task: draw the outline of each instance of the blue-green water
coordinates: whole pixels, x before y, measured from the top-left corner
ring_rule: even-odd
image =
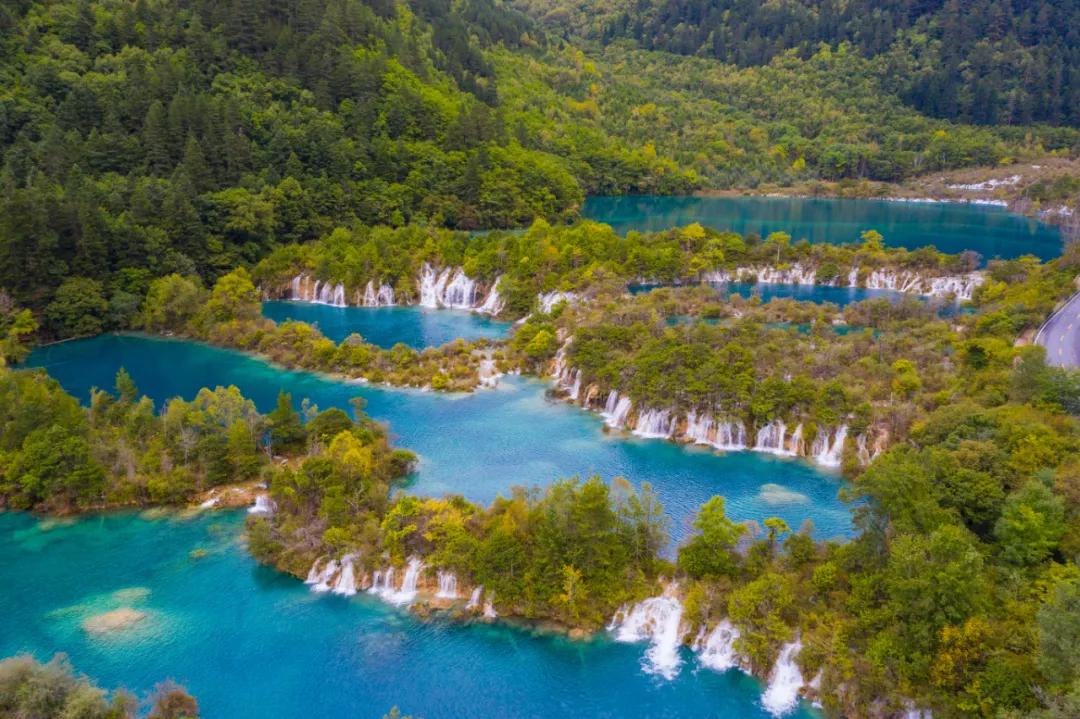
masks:
[[[142,694],[167,677],[175,678],[196,695],[207,719],[296,719],[328,716],[378,718],[395,705],[429,719],[485,717],[632,717],[769,719],[758,705],[762,684],[734,670],[721,675],[700,666],[685,648],[681,672],[669,682],[645,673],[641,665],[645,645],[620,644],[603,637],[586,644],[497,625],[458,625],[443,621],[423,623],[364,594],[351,598],[312,594],[300,581],[254,564],[241,540],[243,514],[232,513],[91,515],[74,522],[40,521],[25,514],[0,514],[0,657],[28,651],[43,659],[58,651],[67,652],[76,668],[107,686],[121,686]],[[95,636],[80,627],[87,618],[124,606],[146,613],[143,620],[129,629]],[[803,705],[790,719],[810,719],[812,712]],[[190,556],[195,549],[207,552],[201,559]]]
[[[581,213],[583,217],[608,224],[621,234],[630,231],[659,231],[695,223],[721,230],[730,230],[743,234],[755,232],[763,237],[774,231],[787,232],[795,240],[833,243],[858,242],[862,231],[873,229],[881,233],[887,245],[911,249],[931,245],[946,253],[974,250],[987,259],[998,257],[1005,259],[1031,254],[1047,259],[1061,255],[1062,243],[1060,233],[1052,226],[996,207],[950,203],[914,203],[860,200],[745,197],[639,196],[586,198]]]
[[[512,324],[493,320],[489,317],[463,311],[437,310],[414,306],[369,308],[353,307],[343,308],[303,302],[276,301],[263,303],[263,315],[279,323],[289,320],[301,321],[317,326],[324,335],[337,343],[353,333],[359,333],[368,343],[387,348],[401,342],[417,349],[445,344],[458,338],[471,339],[482,337],[497,339],[506,336]]]
[[[853,287],[833,287],[822,285],[755,283],[733,283],[710,284],[726,299],[736,293],[746,300],[755,295],[766,303],[774,299],[790,299],[818,303],[828,302],[841,306],[877,297],[898,298],[911,295],[905,295],[896,291]],[[630,287],[631,294],[639,294],[656,289],[656,285],[634,285]]]
[[[488,502],[514,485],[545,485],[560,476],[599,473],[606,479],[621,475],[635,483],[652,482],[674,523],[673,534],[683,536],[697,507],[718,493],[728,498],[728,513],[735,518],[760,520],[778,515],[794,527],[811,518],[822,538],[851,534],[850,512],[836,497],[841,480],[802,460],[786,460],[747,451],[720,456],[706,449],[603,433],[599,416],[544,397],[545,382],[505,377],[499,389],[454,395],[368,386],[338,381],[310,373],[281,370],[245,355],[189,342],[132,336],[109,335],[40,348],[30,356],[29,365],[46,367],[68,392],[87,403],[91,386],[112,387],[117,369],[126,367],[142,391],[158,403],[175,396],[190,398],[203,386],[235,385],[264,412],[273,408],[280,387],[291,393],[295,405],[307,397],[324,409],[333,406],[349,409],[348,399],[363,395],[370,416],[388,423],[397,443],[420,454],[420,467],[408,491],[435,496],[454,491],[476,501]]]

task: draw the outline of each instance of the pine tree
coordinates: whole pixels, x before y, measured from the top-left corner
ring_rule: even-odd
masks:
[[[162,177],[169,173],[172,167],[168,146],[168,135],[164,107],[160,101],[154,101],[148,111],[143,126],[142,133],[146,163],[151,172],[157,176]]]

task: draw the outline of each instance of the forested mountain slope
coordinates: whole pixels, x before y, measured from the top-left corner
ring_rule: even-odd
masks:
[[[522,224],[540,215],[556,221],[572,217],[584,194],[689,191],[697,180],[649,152],[629,149],[593,125],[576,121],[570,128],[530,108],[505,109],[489,48],[539,47],[546,41],[524,15],[483,0],[455,4],[418,0],[412,4],[350,0],[49,0],[42,3],[16,2],[0,9],[0,285],[26,305],[41,306],[69,274],[106,283],[105,294],[143,295],[150,278],[171,272],[213,278],[238,264],[256,262],[275,242],[313,239],[342,224],[426,222],[464,229]]]
[[[325,237],[336,227],[419,224],[467,230],[573,220],[585,195],[662,194],[827,180],[902,181],[919,174],[1078,152],[1080,132],[1050,125],[980,127],[926,117],[883,86],[885,55],[870,59],[846,46],[788,53],[752,67],[641,49],[626,39],[599,50],[552,35],[550,17],[540,23],[495,0],[14,0],[0,6],[0,286],[18,305],[40,311],[59,298],[76,313],[107,316],[106,329],[126,327],[154,277],[177,273],[210,283],[239,264],[251,266],[277,245]],[[579,5],[602,18],[615,16],[613,8]]]
[[[967,123],[1013,125],[1035,123],[1080,126],[1080,3],[1073,0],[776,0],[767,2],[756,0],[517,0],[517,4],[548,24],[606,43],[617,38],[633,38],[644,48],[712,58],[741,66],[761,66],[790,50],[803,60],[813,55],[821,43],[834,47],[847,42],[865,58],[874,58],[884,87],[924,114]]]

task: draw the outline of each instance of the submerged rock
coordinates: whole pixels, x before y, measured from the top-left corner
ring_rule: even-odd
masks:
[[[142,622],[147,617],[145,613],[128,607],[124,607],[90,617],[82,622],[82,629],[87,632],[95,634],[109,633],[128,629]]]

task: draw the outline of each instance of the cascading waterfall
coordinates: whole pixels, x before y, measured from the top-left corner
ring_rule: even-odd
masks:
[[[354,562],[356,555],[348,554],[343,557],[341,564],[341,572],[333,589],[334,594],[348,597],[357,594],[358,590],[356,584]]]
[[[483,608],[483,616],[488,619],[496,619],[498,615],[493,605],[495,594],[494,590],[487,593],[486,601]]]
[[[725,618],[703,639],[698,648],[698,661],[701,665],[720,673],[739,667],[739,658],[734,647],[734,642],[740,637],[740,632]]]
[[[333,285],[328,282],[324,283],[317,280],[311,293],[310,298],[302,298],[316,304],[322,304],[340,307],[346,307],[344,283],[340,283]]]
[[[605,412],[606,417],[605,422],[608,426],[615,428],[624,428],[631,408],[631,401],[629,397],[624,396],[618,398],[618,400],[610,413]]]
[[[249,514],[268,514],[273,512],[274,506],[268,495],[260,495],[256,496],[254,505],[248,509]]]
[[[932,296],[942,296],[954,293],[959,300],[970,300],[976,288],[982,284],[985,278],[981,273],[976,272],[962,276],[944,277],[931,279],[927,295]]]
[[[799,691],[804,685],[804,680],[795,660],[801,648],[801,642],[797,640],[783,645],[778,659],[771,673],[768,686],[762,697],[762,706],[773,716],[780,717],[790,712],[796,707],[799,697]]]
[[[419,558],[413,557],[408,560],[401,587],[397,592],[393,591],[392,583],[388,581],[389,591],[383,597],[392,603],[398,605],[403,605],[411,603],[417,595],[417,582],[424,565]],[[392,570],[389,570],[392,575]]]
[[[582,374],[580,369],[576,369],[572,371],[573,381],[569,395],[570,400],[576,402],[578,401],[580,394],[582,378]]]
[[[560,303],[565,301],[568,304],[572,304],[576,301],[577,297],[576,293],[557,291],[547,292],[537,295],[538,308],[541,313],[549,313]]]
[[[502,312],[505,302],[502,300],[498,290],[502,278],[500,275],[493,284],[483,304],[476,308],[476,311],[484,314],[497,315]]]
[[[385,570],[378,570],[374,571],[372,579],[372,585],[368,590],[368,592],[389,600],[389,598],[394,592],[394,569],[391,567]]]
[[[794,456],[800,456],[804,454],[805,444],[803,437],[803,425],[800,423],[796,428],[791,437],[788,444],[790,454]]]
[[[419,304],[424,307],[435,309],[439,308],[442,296],[451,271],[448,267],[441,273],[437,274],[430,264],[425,263],[422,268],[419,280],[420,294]]]
[[[836,431],[831,443],[828,431],[821,431],[812,446],[812,450],[815,461],[823,466],[834,467],[840,466],[844,444],[848,433],[847,425],[841,425]]]
[[[717,426],[715,442],[713,446],[721,450],[734,451],[744,450],[748,448],[747,438],[745,426],[741,421],[732,421],[734,422],[720,423]]]
[[[672,581],[661,596],[646,599],[624,613],[620,622],[617,614],[609,628],[615,630],[615,641],[630,643],[649,640],[650,644],[643,661],[643,667],[647,672],[661,675],[666,679],[672,679],[677,675],[682,661],[678,651],[684,632],[682,625],[683,606],[674,594],[678,585]]]
[[[452,279],[446,287],[441,300],[443,306],[453,309],[471,309],[475,304],[475,298],[476,282],[463,273],[462,269],[458,268],[454,274]]]
[[[313,564],[305,580],[305,584],[311,585],[317,583],[319,572],[319,567],[324,557],[319,557]]]
[[[438,592],[434,595],[438,598],[449,599],[457,599],[457,581],[456,574],[452,571],[447,571],[439,570],[437,574],[438,580]]]
[[[382,307],[393,306],[395,302],[394,292],[393,288],[385,284],[381,284],[376,291],[373,281],[369,281],[366,286],[361,303],[364,307]]]
[[[332,587],[332,582],[339,569],[339,563],[335,560],[331,559],[322,570],[318,571],[314,576],[309,572],[309,576],[305,583],[312,585],[311,591],[321,593],[330,591]],[[312,572],[316,569],[313,567]]]
[[[557,382],[561,382],[566,371],[565,358],[567,352],[570,345],[573,340],[573,336],[569,336],[556,353],[552,370],[552,376]]]
[[[675,430],[676,422],[670,411],[666,410],[646,410],[640,414],[633,434],[647,438],[658,438],[665,439],[671,437]]]
[[[739,451],[747,449],[746,434],[745,427],[742,422],[736,421],[718,423],[711,415],[704,414],[699,417],[695,411],[688,413],[686,437],[696,443],[710,446],[723,451]]]
[[[754,451],[763,452],[784,456],[791,456],[791,453],[785,447],[786,427],[785,423],[779,420],[775,420],[765,425],[758,431],[754,448]]]
[[[474,588],[470,596],[470,598],[465,608],[467,609],[474,609],[479,607],[483,591],[483,586],[481,585]]]
[[[609,418],[613,415],[618,404],[619,398],[617,391],[611,390],[607,398],[603,412],[601,413],[604,417]]]

